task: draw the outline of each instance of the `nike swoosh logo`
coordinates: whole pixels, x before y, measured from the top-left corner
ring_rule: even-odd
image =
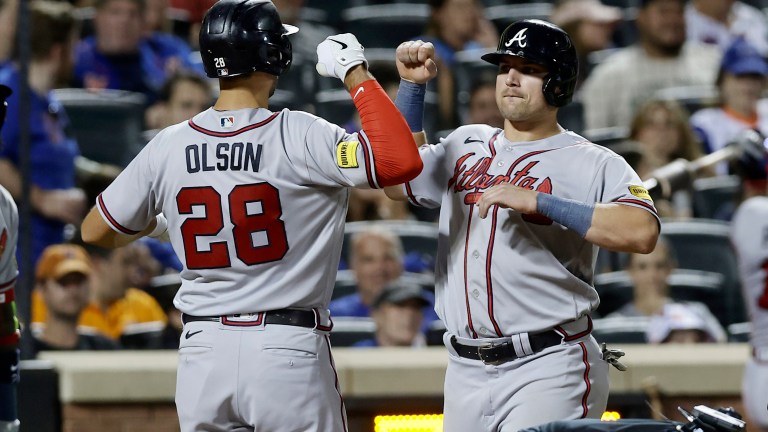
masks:
[[[353,97],[354,100],[360,93],[364,92],[364,88],[363,87],[359,87],[354,96]]]
[[[483,143],[484,141],[482,140],[474,139],[470,137],[469,137],[465,139],[464,144],[467,144],[475,142],[479,143]]]
[[[341,49],[345,49],[349,46],[348,45],[340,41],[339,41],[329,38],[328,40],[335,42],[341,45]]]
[[[204,330],[200,330],[195,332],[191,332],[188,330],[185,335],[185,338],[188,339],[197,334],[202,332]]]

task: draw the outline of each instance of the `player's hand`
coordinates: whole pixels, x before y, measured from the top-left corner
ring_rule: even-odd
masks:
[[[59,220],[71,224],[78,224],[82,222],[87,206],[87,197],[83,190],[77,188],[46,190],[35,188],[37,192],[32,194],[38,198],[32,200],[38,204],[35,207],[37,211],[47,218]]]
[[[363,54],[364,49],[353,34],[348,33],[329,36],[317,46],[317,51],[318,61],[316,65],[316,69],[320,75],[328,77],[335,77],[344,80],[349,70],[358,65],[364,64],[367,69],[368,63]]]
[[[506,183],[493,186],[484,192],[477,203],[479,208],[479,214],[482,219],[487,216],[489,209],[492,205],[497,205],[502,208],[510,209],[522,214],[531,214],[536,212],[537,208],[537,191],[515,186],[509,183]]]
[[[396,65],[401,78],[418,84],[424,84],[437,76],[437,65],[435,61],[435,49],[433,43],[418,40],[416,41],[407,41],[400,44],[396,50]]]

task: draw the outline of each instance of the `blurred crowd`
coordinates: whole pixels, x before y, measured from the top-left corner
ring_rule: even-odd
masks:
[[[176,349],[182,322],[172,303],[181,267],[169,246],[150,239],[111,252],[81,244],[76,228],[103,188],[118,174],[132,154],[161,129],[186,120],[211,106],[218,90],[215,81],[205,77],[196,44],[201,17],[215,0],[30,0],[29,116],[19,115],[20,68],[16,45],[18,0],[3,0],[0,15],[0,82],[13,88],[0,150],[0,182],[19,201],[23,174],[29,179],[33,238],[32,264],[35,285],[30,322],[35,337],[33,352],[50,349]],[[623,155],[644,180],[677,159],[692,161],[725,148],[749,128],[768,135],[768,99],[764,99],[768,72],[768,17],[758,0],[566,0],[526,3],[495,0],[413,0],[409,2],[361,0],[273,0],[285,23],[299,26],[300,32],[291,37],[294,61],[290,71],[281,78],[269,109],[300,109],[318,114],[352,132],[361,126],[353,105],[337,81],[319,77],[314,71],[316,45],[329,35],[346,31],[356,34],[365,47],[371,70],[394,99],[399,79],[394,66],[394,48],[405,39],[433,41],[438,56],[440,76],[428,86],[425,129],[432,143],[462,124],[481,123],[504,127],[495,100],[496,68],[479,60],[480,55],[496,48],[500,31],[519,18],[541,18],[559,25],[572,36],[579,55],[579,81],[574,102],[560,111],[561,125]],[[371,227],[348,236],[340,274],[348,274],[349,282],[335,294],[330,308],[340,329],[335,344],[357,346],[422,346],[442,343],[431,285],[433,256],[404,249],[400,230],[372,221],[397,220],[402,224],[434,224],[439,214],[387,199],[382,190],[351,192],[347,222],[370,222]],[[671,242],[663,239],[651,255],[601,257],[598,272],[627,278],[625,304],[607,302],[598,310],[601,320],[643,318],[639,333],[647,342],[723,342],[739,338],[726,328],[739,322],[679,293],[669,282],[678,265]],[[665,220],[717,219],[728,223],[744,193],[766,185],[765,167],[723,163],[699,171],[692,186],[655,202]],[[21,172],[20,140],[25,127],[31,135],[30,172]],[[100,116],[123,103],[133,114],[105,120]],[[423,240],[436,245],[436,229]]]

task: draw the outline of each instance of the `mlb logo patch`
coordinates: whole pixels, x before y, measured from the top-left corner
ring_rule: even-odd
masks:
[[[233,127],[235,122],[235,120],[234,116],[228,116],[224,117],[220,117],[220,123],[221,127],[225,128],[228,127]]]

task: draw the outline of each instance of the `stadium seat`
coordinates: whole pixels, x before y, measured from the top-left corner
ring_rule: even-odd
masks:
[[[726,307],[729,291],[725,285],[725,278],[721,273],[684,269],[674,269],[667,280],[669,287],[669,297],[677,301],[694,301],[704,303],[724,326],[729,319]],[[616,271],[596,275],[594,285],[600,297],[601,302],[597,312],[603,317],[615,311],[633,299],[633,285],[629,275],[626,271]]]
[[[557,114],[558,122],[564,128],[580,134],[583,131],[585,123],[584,118],[584,108],[582,102],[574,100],[570,103],[560,108],[559,109]]]
[[[635,8],[640,5],[640,0],[604,0],[602,1],[605,5],[617,7],[625,9],[630,8]]]
[[[72,132],[77,141],[82,155],[94,161],[125,167],[142,148],[145,142],[143,137],[145,98],[143,94],[117,90],[88,91],[84,89],[68,88],[53,90],[54,97],[61,102],[69,119]]]
[[[306,0],[302,12],[302,19],[334,27],[339,29],[342,23],[342,17],[339,11],[351,6],[358,4],[362,4],[363,0],[336,0],[332,1],[326,0]],[[322,21],[315,21],[318,19],[322,19]]]
[[[332,300],[349,295],[355,293],[356,289],[356,281],[353,272],[350,270],[339,270],[337,273],[335,282],[334,289],[332,296]]]
[[[611,318],[595,319],[593,322],[593,330],[592,334],[599,343],[637,343],[639,344],[646,343],[646,331],[649,321],[647,317],[635,318],[627,318],[621,317],[619,318]]]
[[[735,342],[742,343],[749,342],[750,337],[751,333],[751,322],[740,322],[731,324],[727,328],[728,342]]]
[[[688,86],[670,87],[658,90],[655,94],[653,98],[664,100],[673,100],[680,104],[690,115],[703,108],[715,105],[718,100],[718,89],[713,85],[706,85],[704,86]]]
[[[333,328],[330,333],[330,342],[333,347],[349,347],[360,341],[373,338],[375,334],[376,325],[371,318],[352,318],[347,317],[343,318],[335,318],[333,321]]]
[[[341,13],[343,30],[355,35],[363,46],[367,48],[395,48],[402,42],[417,37],[423,33],[430,15],[429,5],[417,3],[393,3],[387,4],[356,6],[345,9]]]
[[[431,323],[428,330],[426,334],[426,341],[428,346],[443,346],[443,335],[446,331],[446,327],[444,323],[440,320],[436,320]]]
[[[597,310],[599,316],[604,317],[614,312],[626,304],[632,301],[633,297],[633,285],[626,271],[615,271],[614,272],[604,273],[596,275],[594,279],[594,286],[600,298],[600,304]]]
[[[594,143],[611,149],[624,142],[628,139],[629,131],[626,127],[608,127],[606,128],[601,128],[584,130],[581,135],[588,139]]]
[[[500,34],[509,25],[517,21],[524,19],[534,19],[549,20],[553,7],[553,3],[549,2],[529,2],[525,3],[506,4],[491,6],[485,8],[485,15],[495,26]]]
[[[726,291],[724,298],[724,325],[746,321],[746,316],[741,294],[736,255],[731,247],[729,237],[729,224],[725,222],[707,219],[694,219],[685,221],[675,220],[662,220],[662,233],[669,241],[678,261],[678,268],[720,273],[723,278],[723,286]]]
[[[739,196],[741,182],[738,176],[732,175],[728,176],[719,176],[696,179],[693,183],[693,207],[694,217],[712,219],[729,220],[736,207]]]
[[[731,293],[725,283],[725,279],[723,275],[719,273],[703,271],[682,269],[677,269],[670,276],[668,280],[670,288],[670,297],[675,300],[682,301],[699,302],[707,306],[710,312],[717,318],[721,325],[726,326],[732,319],[729,315],[729,311],[727,307]]]

